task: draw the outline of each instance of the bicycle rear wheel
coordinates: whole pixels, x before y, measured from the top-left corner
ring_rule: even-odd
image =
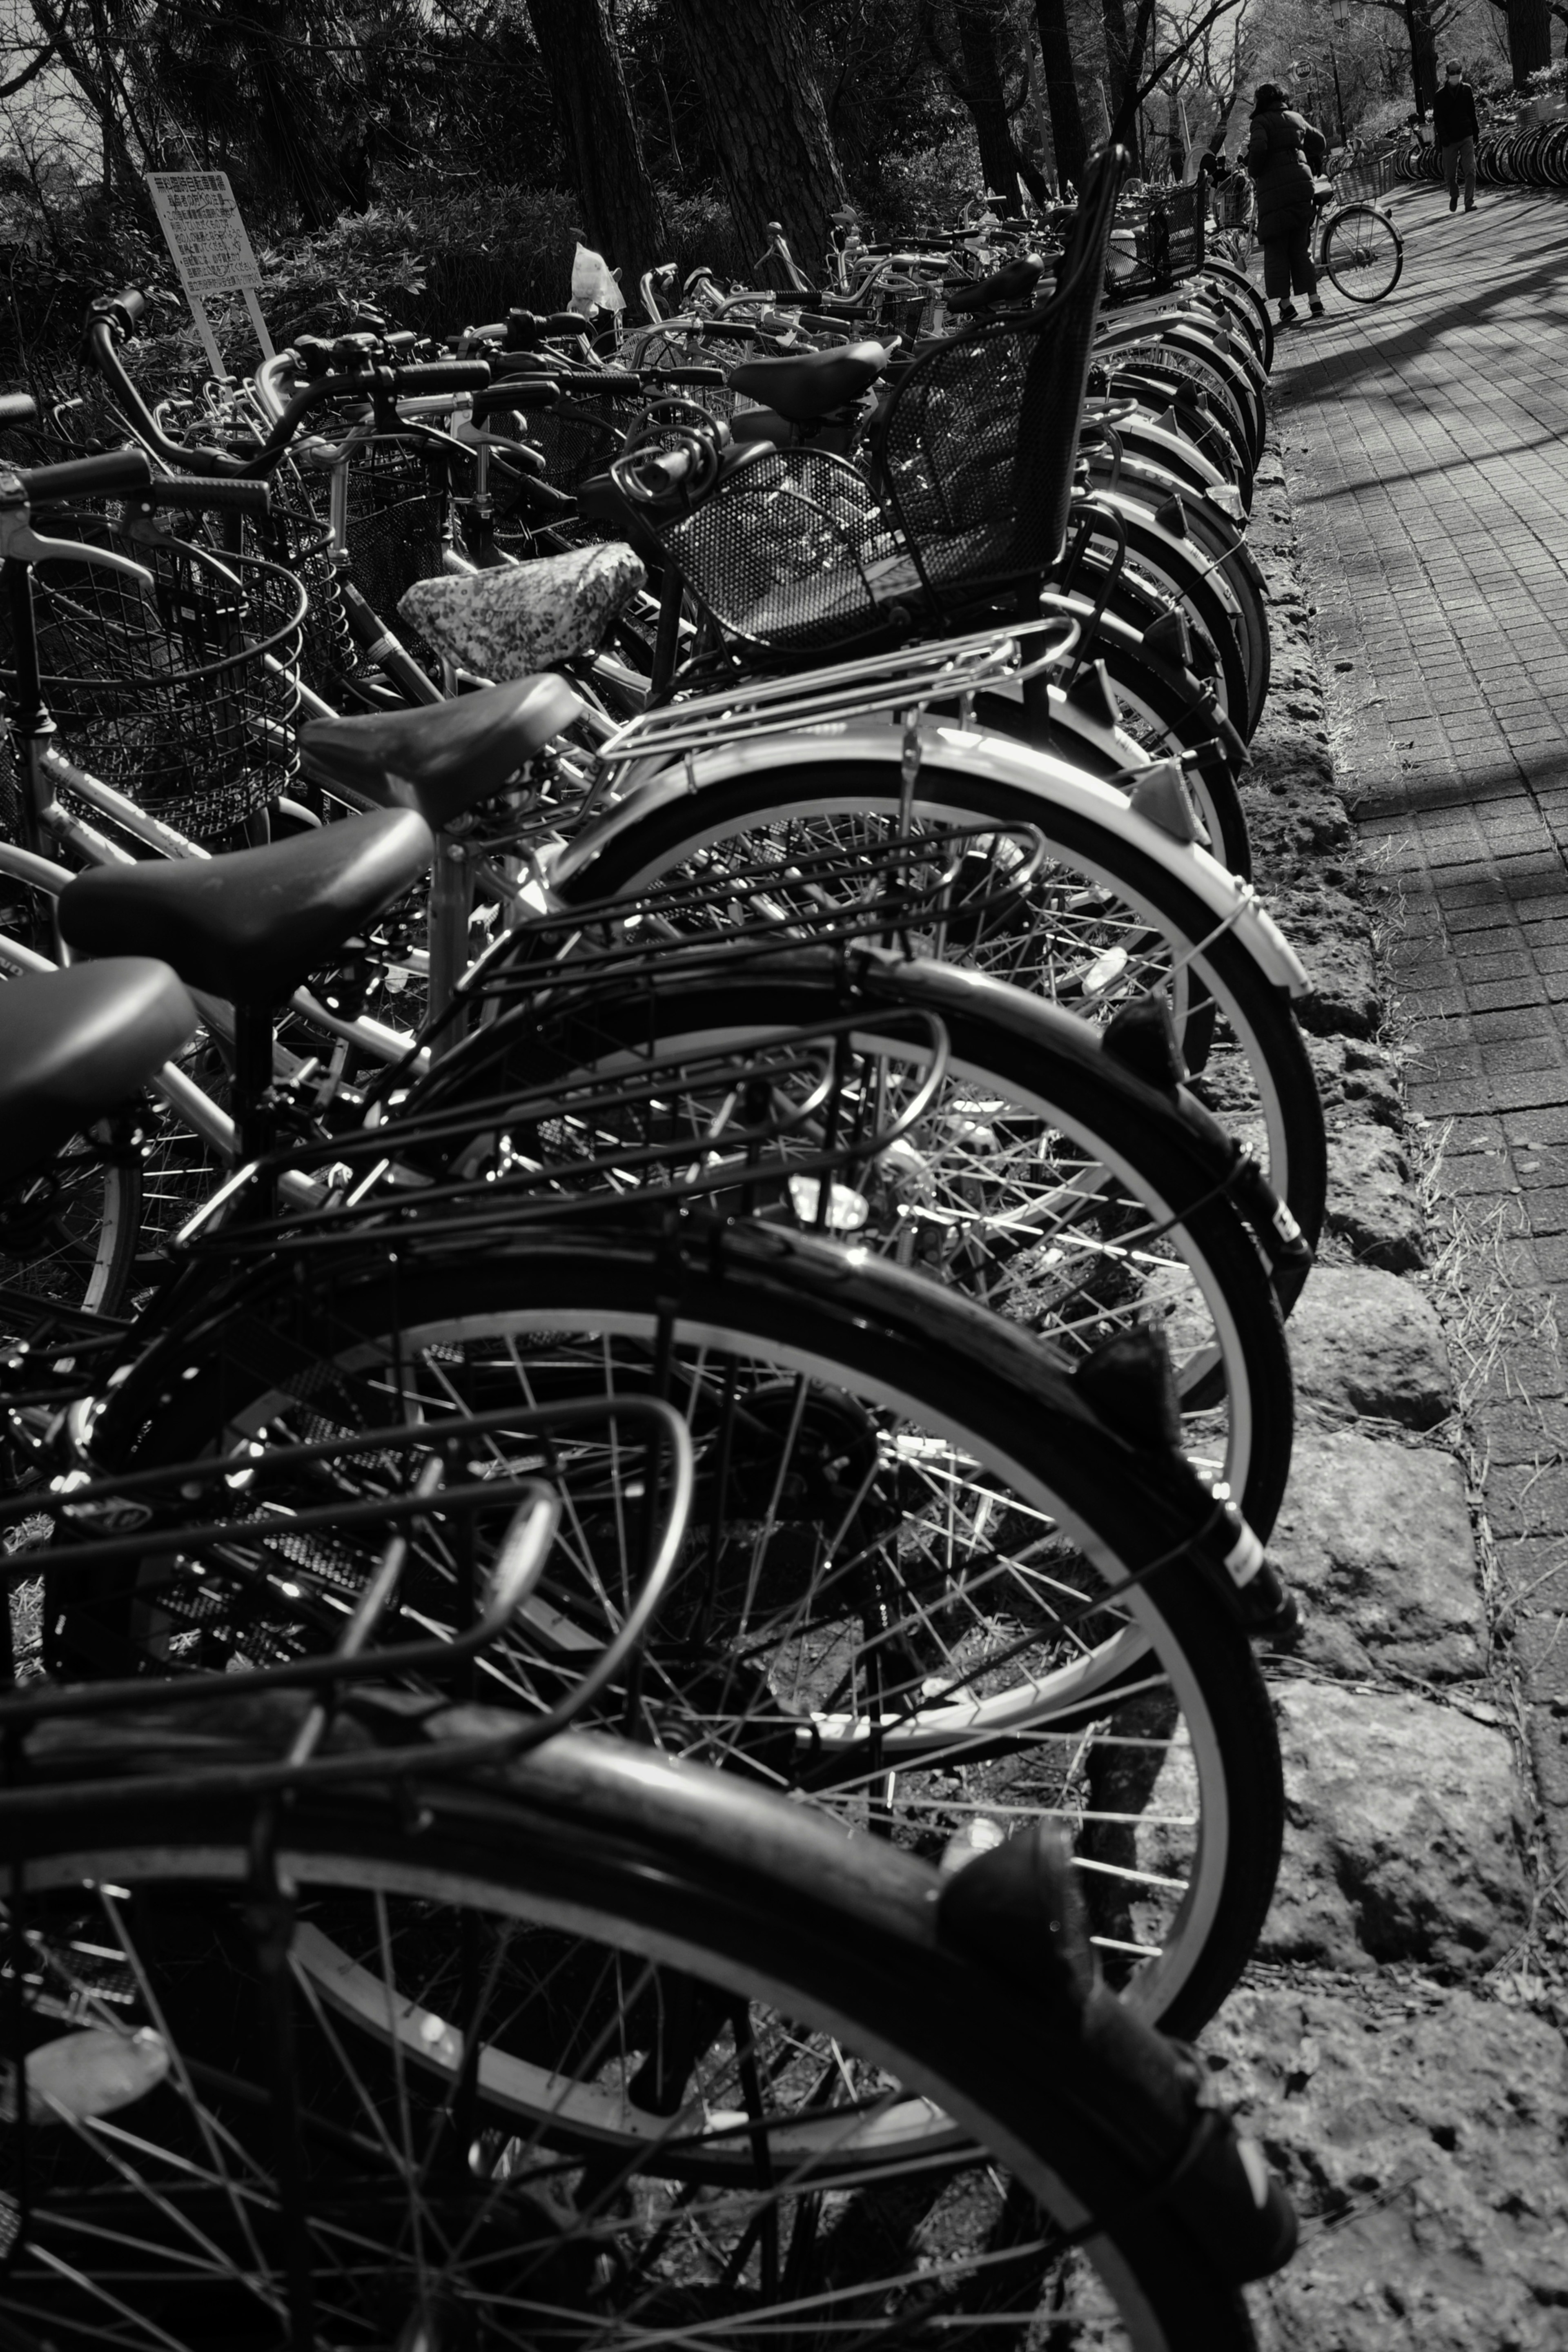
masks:
[[[159,1801],[157,1832],[68,1787],[8,1844],[3,2036],[31,2092],[24,2148],[9,2132],[7,2321],[65,2352],[135,2342],[178,2352],[460,2344],[474,2352],[625,2352],[654,2343],[823,2352],[846,2341],[912,2352],[1005,2340],[1092,2345],[1098,2352],[1247,2352],[1254,2340],[1236,2293],[1157,2198],[1191,2121],[1145,2099],[1093,2095],[1104,2074],[1067,2027],[1052,2032],[991,1969],[939,1945],[931,1872],[732,1788],[572,1738],[480,1789],[420,1781],[420,1832],[375,1791],[302,1792],[286,1813],[277,1858],[288,1901],[258,1895],[252,1873],[254,1804],[204,1797],[198,1781]],[[78,1774],[145,1779],[193,1731],[214,1757],[238,1753],[222,1721],[94,1727]],[[1079,2251],[1067,2233],[1108,2216]]]
[[[692,1227],[667,1241],[614,1230],[490,1231],[404,1258],[225,1294],[147,1356],[116,1391],[100,1429],[101,1459],[132,1469],[348,1433],[457,1415],[529,1413],[546,1402],[665,1393],[689,1424],[698,1458],[698,1499],[682,1568],[629,1688],[604,1701],[604,1717],[660,1750],[799,1794],[853,1826],[933,1855],[975,1820],[1058,1819],[1071,1834],[1107,1972],[1144,2016],[1195,2032],[1246,1965],[1272,1892],[1283,1814],[1279,1752],[1267,1696],[1234,1607],[1186,1553],[1213,1513],[1207,1490],[1168,1452],[1126,1445],[1098,1426],[1031,1337],[934,1284],[774,1226]],[[83,1593],[67,1550],[52,1552],[48,1622],[82,1651],[162,1624],[165,1673],[205,1640],[208,1663],[264,1662],[297,1638],[296,1617],[243,1618],[211,1570],[193,1585],[161,1545],[111,1592]],[[531,1706],[552,1704],[585,1650],[601,1648],[636,1570],[624,1506],[612,1501],[572,1522],[541,1613],[525,1613],[485,1666],[485,1692]],[[407,1580],[406,1604],[426,1625],[451,1623],[458,1568],[437,1549]],[[498,1421],[473,1442],[476,1465],[538,1461],[537,1442]],[[352,1591],[358,1573],[304,1560],[295,1582]],[[1152,1570],[1123,1601],[1110,1591]]]
[[[1397,286],[1403,268],[1403,243],[1387,216],[1370,205],[1350,205],[1331,215],[1324,230],[1321,255],[1321,266],[1337,289],[1350,300],[1369,304],[1385,298]]]
[[[998,976],[1098,1019],[1138,993],[1167,993],[1190,1067],[1202,1070],[1204,1099],[1258,1153],[1271,1182],[1315,1246],[1326,1192],[1326,1146],[1316,1082],[1288,1000],[1268,982],[1229,929],[1133,848],[1061,810],[1047,797],[973,772],[923,766],[908,805],[896,761],[839,761],[826,755],[817,768],[785,764],[723,778],[586,834],[556,877],[563,904],[581,906],[653,888],[664,878],[711,881],[732,861],[774,860],[785,869],[799,854],[879,846],[914,824],[1033,825],[1046,835],[1049,856],[1030,898],[1038,918],[973,959]]]

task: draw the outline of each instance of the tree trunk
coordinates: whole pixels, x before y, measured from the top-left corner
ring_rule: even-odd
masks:
[[[1065,0],[1036,0],[1036,11],[1058,186],[1070,180],[1075,188],[1081,184],[1087,161],[1088,148],[1077,87]]]
[[[636,302],[639,277],[666,258],[666,233],[630,99],[607,0],[529,0],[530,22],[574,163],[586,241],[620,270],[627,302]]]
[[[1003,69],[998,47],[999,11],[996,0],[952,0],[963,65],[963,85],[959,92],[974,122],[984,186],[1014,208],[1017,201],[1017,162],[1006,110]]]
[[[1101,0],[1101,13],[1104,30],[1107,68],[1106,83],[1110,114],[1114,121],[1122,105],[1127,87],[1129,38],[1124,0]]]
[[[1524,90],[1530,73],[1552,64],[1551,11],[1546,0],[1508,0],[1507,25],[1510,68],[1516,89]]]
[[[679,16],[731,207],[749,258],[764,253],[771,221],[782,222],[797,265],[809,282],[820,283],[832,213],[847,201],[842,173],[813,66],[809,39],[791,0],[678,0]]]
[[[1437,85],[1436,36],[1426,9],[1420,0],[1405,0],[1405,14],[1411,52],[1413,96],[1418,119],[1425,121]]]

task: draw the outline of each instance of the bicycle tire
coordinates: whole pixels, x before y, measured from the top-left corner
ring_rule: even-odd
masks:
[[[665,1236],[594,1226],[487,1232],[402,1240],[395,1268],[377,1252],[300,1287],[285,1266],[208,1300],[136,1365],[105,1406],[99,1458],[132,1469],[289,1441],[296,1428],[369,1431],[406,1418],[662,1386],[693,1425],[700,1465],[689,1571],[641,1657],[632,1700],[606,1694],[608,1719],[675,1755],[723,1765],[927,1852],[977,1816],[1089,1812],[1075,1844],[1103,1958],[1142,2015],[1190,2033],[1212,2014],[1247,1963],[1271,1896],[1284,1817],[1278,1741],[1267,1694],[1232,1602],[1182,1550],[1213,1517],[1207,1490],[1179,1458],[1131,1446],[1099,1427],[1029,1336],[927,1279],[773,1226],[694,1227]],[[619,1525],[562,1559],[549,1621],[601,1647],[607,1594],[622,1588]],[[47,1614],[81,1653],[97,1627],[121,1646],[136,1570],[87,1593],[61,1555]],[[489,1661],[488,1690],[554,1693],[562,1669],[521,1624]],[[165,1558],[142,1564],[142,1590],[167,1621],[182,1599]],[[452,1602],[436,1576],[409,1592],[425,1622]],[[1135,1570],[1149,1579],[1113,1609],[1102,1595]],[[210,1574],[189,1606],[209,1626],[216,1603]],[[1062,1590],[1087,1629],[1058,1635]],[[1049,1554],[1049,1591],[1027,1563]],[[491,1434],[479,1451],[500,1462],[505,1441]]]
[[[1154,488],[1139,485],[1124,473],[1114,495],[1122,500],[1130,566],[1149,579],[1202,630],[1217,655],[1226,716],[1242,738],[1249,739],[1261,715],[1268,680],[1268,627],[1251,584],[1235,560],[1235,532],[1227,532],[1219,547],[1210,544],[1200,518],[1189,510],[1186,524],[1194,543],[1191,551],[1168,528],[1152,529],[1141,518],[1154,521],[1165,500]]]
[[[1026,709],[1021,692],[982,695],[975,705],[983,726],[1063,758],[1096,776],[1124,785],[1140,751],[1152,757],[1193,755],[1186,777],[1213,855],[1241,880],[1251,877],[1251,846],[1230,749],[1216,734],[1215,704],[1193,674],[1149,647],[1144,635],[1166,608],[1142,583],[1126,573],[1111,582],[1091,549],[1082,562],[1089,581],[1066,600],[1073,613],[1088,620],[1102,593],[1108,601],[1089,641],[1089,656],[1103,664],[1118,716],[1115,725],[1052,688],[1049,693],[1050,725],[1044,734]]]
[[[1331,215],[1324,229],[1321,250],[1321,264],[1336,288],[1346,299],[1365,305],[1385,299],[1398,284],[1403,269],[1403,243],[1389,219],[1374,206],[1360,204],[1344,206]]]
[[[1206,258],[1198,277],[1215,279],[1222,295],[1247,320],[1266,373],[1272,373],[1275,347],[1274,325],[1266,303],[1242,268],[1235,268],[1222,258]]]
[[[854,824],[901,824],[902,821],[1037,826],[1063,873],[1079,872],[1168,937],[1233,1030],[1247,1068],[1220,1079],[1204,1042],[1212,1010],[1186,1003],[1177,1008],[1178,1029],[1191,1066],[1203,1066],[1205,1093],[1220,1083],[1214,1105],[1232,1126],[1261,1129],[1258,1141],[1268,1179],[1314,1247],[1321,1227],[1326,1189],[1326,1139],[1309,1055],[1288,1002],[1262,975],[1228,931],[1215,938],[1213,914],[1140,853],[1035,793],[971,772],[921,771],[907,805],[898,761],[836,763],[829,755],[814,770],[789,767],[731,776],[583,842],[581,856],[560,870],[556,884],[566,904],[589,904],[647,889],[696,857],[710,866],[719,843],[748,839],[754,858],[759,833],[820,823],[837,843]],[[1042,985],[1018,961],[1001,973],[1023,985]],[[1066,981],[1047,982],[1040,992],[1077,1005]]]
[[[559,2352],[629,2352],[653,2327],[745,2351],[837,2341],[847,2316],[859,2342],[922,2351],[1043,2320],[1109,2352],[1252,2352],[1241,2299],[1157,2191],[1186,2119],[1166,2065],[1140,2100],[1097,2063],[1089,2032],[1044,2030],[998,1972],[940,1941],[932,1873],[743,1792],[574,1737],[477,1789],[423,1777],[418,1833],[376,1791],[295,1797],[277,1853],[302,1925],[278,1927],[293,1967],[270,2003],[262,1991],[270,1913],[250,1890],[256,1805],[186,1789],[162,1806],[155,1837],[64,1784],[22,1833],[7,1898],[26,1902],[34,1967],[159,2085],[121,2108],[131,2137],[47,2128],[70,2108],[43,2104],[27,2135],[27,2229],[8,2262],[8,2312],[64,2352],[86,2352],[130,2321],[173,2352],[289,2341],[319,2347],[315,2302],[334,2341],[384,2342],[422,2309],[480,2352],[525,2342]],[[162,1727],[153,1720],[100,1732],[80,1770],[155,1771]],[[58,2037],[58,2023],[9,1982],[5,2014]],[[266,2062],[287,2049],[300,2063],[286,2107]],[[195,1726],[219,1759],[237,1750],[211,1717]],[[1100,2226],[1079,2256],[1061,2245],[1086,2218]],[[258,1721],[276,1734],[299,1718],[274,1706]],[[195,1942],[206,1962],[196,1982],[178,1957]]]
[[[890,1173],[870,1178],[857,1244],[925,1271],[1028,1328],[1068,1371],[1116,1331],[1160,1319],[1172,1334],[1176,1394],[1212,1449],[1216,1379],[1224,1381],[1224,1476],[1254,1531],[1268,1540],[1288,1483],[1292,1437],[1292,1380],[1279,1307],[1257,1244],[1241,1218],[1216,1193],[1216,1157],[1172,1104],[1127,1076],[1075,1021],[1067,1026],[1024,992],[942,964],[856,954],[843,971],[833,950],[804,950],[775,965],[700,961],[684,971],[651,971],[646,990],[623,974],[611,985],[584,984],[574,1001],[569,964],[542,1021],[533,1012],[487,1026],[421,1090],[420,1108],[447,1118],[517,1084],[546,1087],[555,1073],[574,1083],[646,1062],[747,1047],[769,1035],[825,1024],[853,1009],[865,1015],[851,1042],[857,1054],[889,1050],[875,1083],[884,1109],[897,1106],[901,1070],[918,1084],[930,1058],[911,1044],[922,1013],[940,1018],[950,1044],[949,1080],[924,1118],[902,1137]],[[1108,1297],[1105,1276],[1125,1251],[1151,1263],[1130,1297]],[[1048,1317],[1053,1295],[1079,1314],[1086,1298],[1097,1302],[1091,1334],[1056,1328]],[[1016,1258],[1008,1218],[1025,1220],[1031,1246]],[[1100,1204],[1086,1221],[1086,1192]]]

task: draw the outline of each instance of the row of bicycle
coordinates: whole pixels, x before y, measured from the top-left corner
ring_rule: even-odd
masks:
[[[1211,2347],[1250,2341],[1234,2286],[1289,2252],[1288,2209],[1165,2031],[1195,2032],[1237,1979],[1269,1901],[1283,1816],[1278,1747],[1252,1645],[1290,1619],[1263,1546],[1289,1468],[1291,1398],[1282,1323],[1321,1212],[1322,1123],[1288,998],[1301,971],[1244,880],[1234,725],[1183,596],[1196,526],[1245,507],[1245,298],[1094,341],[1115,170],[1089,184],[1054,296],[1005,287],[974,330],[887,374],[855,347],[760,352],[721,385],[784,424],[784,445],[652,385],[605,467],[567,489],[534,428],[604,370],[533,321],[521,366],[405,360],[363,341],[279,362],[250,433],[201,434],[160,479],[170,417],[140,419],[142,446],[1,483],[15,793],[0,1023],[13,1575],[28,1577],[7,1731],[7,2305],[17,2343],[605,2344],[1004,2340]],[[442,525],[398,600],[408,631],[389,659],[338,631],[359,600],[392,633],[353,547],[367,478],[414,446]],[[503,468],[561,499],[518,562],[476,562],[467,530]],[[773,581],[782,627],[737,631],[708,591],[705,556]],[[1117,378],[1090,442],[1164,506],[1075,479],[1090,367]],[[202,840],[156,769],[190,708],[226,713],[188,754]],[[279,560],[311,490],[326,509],[307,575]],[[1230,502],[1209,495],[1204,439],[1230,453]]]
[[[1551,188],[1568,187],[1568,118],[1521,129],[1484,130],[1476,143],[1477,179],[1480,185]],[[1395,161],[1399,178],[1407,183],[1442,182],[1441,152],[1434,145],[1418,145],[1401,150]]]

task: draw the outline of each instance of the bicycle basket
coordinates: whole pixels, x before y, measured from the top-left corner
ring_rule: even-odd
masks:
[[[686,580],[727,635],[760,647],[803,652],[829,649],[889,629],[894,605],[917,581],[871,490],[853,467],[826,452],[768,449],[756,456],[689,510],[650,514],[649,519]]]
[[[1159,190],[1152,194],[1145,218],[1134,231],[1134,267],[1107,288],[1107,299],[1116,302],[1167,290],[1178,280],[1194,275],[1204,265],[1206,194],[1201,183]]]
[[[415,581],[440,574],[447,499],[444,467],[426,456],[418,444],[378,436],[357,447],[349,467],[346,543],[353,580],[374,610],[383,615],[394,613],[402,595]]]
[[[63,561],[38,565],[34,575],[34,601],[43,693],[65,739],[88,771],[165,822],[195,837],[221,835],[277,799],[298,772],[294,724],[300,701],[296,668],[307,595],[298,580],[273,564],[242,555],[222,557],[184,541],[152,548],[137,541],[123,549],[155,574],[152,593],[105,569]],[[50,531],[90,543],[117,544],[110,527],[96,517],[79,515],[71,530],[51,518]],[[12,644],[7,627],[0,636],[0,688],[13,691]]]
[[[1093,165],[1061,268],[1059,289],[1023,321],[989,321],[919,355],[895,392],[876,443],[884,496],[931,604],[945,616],[981,595],[1045,574],[1059,559],[1065,541],[1079,420],[1122,160],[1116,150]]]

